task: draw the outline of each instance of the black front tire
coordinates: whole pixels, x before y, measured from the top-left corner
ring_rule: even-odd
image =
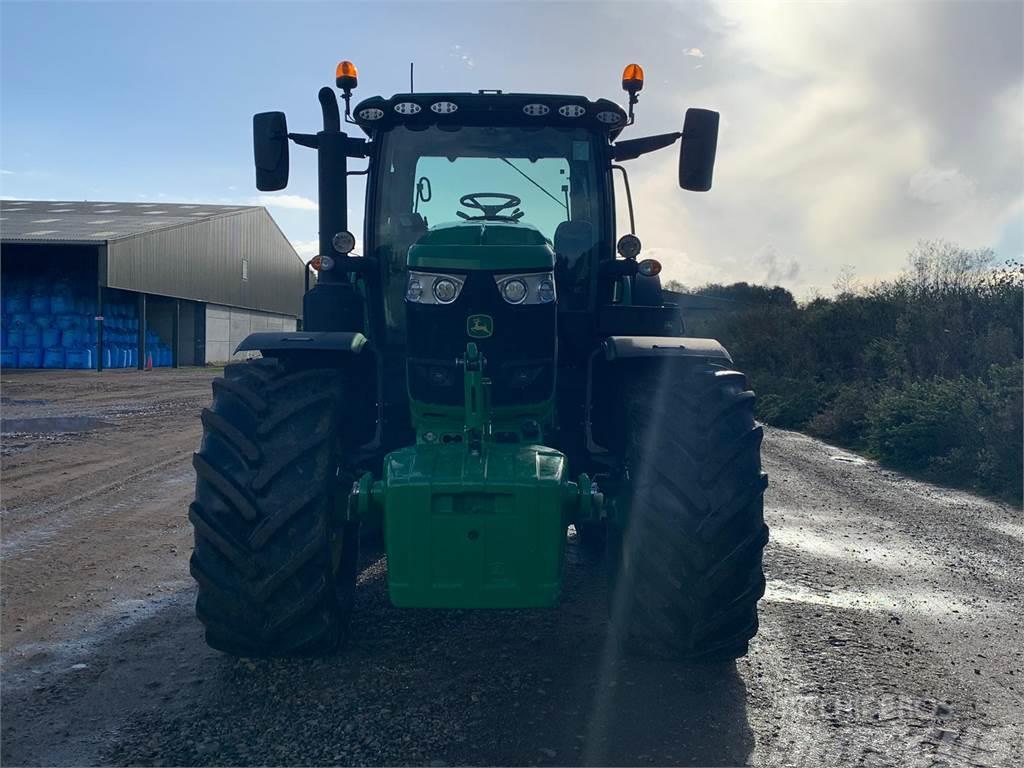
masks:
[[[339,517],[335,497],[341,492],[335,475],[344,447],[342,409],[343,377],[338,370],[289,368],[283,361],[268,358],[227,365],[223,377],[213,381],[213,406],[203,411],[204,437],[193,462],[197,475],[195,500],[188,511],[196,538],[189,568],[198,585],[196,612],[205,627],[208,645],[236,656],[314,655],[332,652],[344,635],[353,603],[359,542],[357,526]]]
[[[761,557],[769,534],[763,518],[763,495],[768,477],[761,471],[760,450],[763,430],[754,423],[754,398],[742,373],[702,362],[682,359],[647,365],[624,373],[622,427],[630,478],[616,503],[619,512],[629,510],[626,525],[609,525],[609,551],[613,576],[612,631],[627,648],[645,655],[692,660],[726,660],[744,656],[758,627],[757,604],[765,589]]]

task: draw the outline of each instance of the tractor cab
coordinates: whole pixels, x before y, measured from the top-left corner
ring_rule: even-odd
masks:
[[[354,107],[354,118],[374,147],[365,229],[366,251],[380,262],[385,305],[385,328],[390,340],[399,341],[404,330],[404,302],[408,252],[431,228],[479,222],[495,238],[515,239],[519,229],[541,235],[555,253],[554,269],[561,312],[587,312],[598,302],[597,261],[614,259],[614,240],[609,142],[627,121],[626,112],[607,100],[590,101],[580,96],[486,93],[399,94],[388,99],[373,97]],[[504,268],[496,252],[489,265],[498,271]]]

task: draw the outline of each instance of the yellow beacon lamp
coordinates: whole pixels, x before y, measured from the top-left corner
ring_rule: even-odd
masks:
[[[627,65],[624,69],[622,77],[622,88],[629,94],[628,113],[628,124],[632,124],[634,120],[633,108],[638,100],[637,94],[642,90],[644,81],[644,73],[643,68],[638,64],[632,63]]]
[[[357,87],[358,81],[358,71],[355,65],[351,61],[343,60],[337,65],[336,72],[336,87],[342,91],[342,96],[345,103],[345,116],[347,120],[350,116],[350,104],[351,92]]]

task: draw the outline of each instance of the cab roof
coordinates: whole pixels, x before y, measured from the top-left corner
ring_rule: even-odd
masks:
[[[481,91],[474,93],[424,93],[396,94],[388,98],[377,96],[362,100],[353,110],[354,120],[371,139],[377,133],[399,125],[422,126],[434,125],[513,126],[548,125],[564,127],[580,126],[606,135],[610,141],[615,139],[627,123],[626,113],[618,104],[606,99],[591,100],[577,95],[506,93],[498,91]]]

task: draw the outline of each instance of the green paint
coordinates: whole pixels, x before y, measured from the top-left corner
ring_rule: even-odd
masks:
[[[387,546],[389,592],[392,602],[399,607],[510,608],[553,606],[559,597],[567,525],[586,507],[594,510],[588,479],[583,493],[567,477],[568,465],[565,455],[539,443],[553,422],[554,399],[515,407],[493,408],[478,346],[470,340],[460,362],[464,369],[463,405],[455,407],[412,401],[412,415],[417,434],[417,444],[392,452],[385,458],[383,479],[378,483],[362,482],[354,514],[363,519],[382,515]],[[554,254],[549,241],[533,226],[511,222],[470,222],[438,226],[421,237],[408,251],[408,268],[490,273],[553,270]],[[488,339],[495,332],[492,314],[477,312],[466,317],[466,335],[471,339]]]
[[[386,458],[383,484],[386,489],[384,524],[388,561],[389,595],[398,607],[493,608],[547,607],[556,604],[560,590],[566,527],[572,511],[574,484],[567,483],[567,459],[559,452],[542,447],[485,443],[475,455],[465,444],[419,445],[394,451]]]
[[[526,442],[495,442],[496,432],[518,434],[527,421],[548,425],[553,408],[551,401],[525,408],[492,409],[490,399],[490,380],[484,376],[480,349],[470,340],[461,361],[464,368],[464,402],[461,408],[439,408],[423,403],[414,403],[418,444],[392,452],[385,458],[383,481],[373,484],[372,505],[368,499],[369,479],[362,480],[352,514],[369,518],[382,512],[387,545],[389,592],[392,602],[398,607],[493,608],[546,607],[556,603],[560,590],[566,527],[586,507],[589,514],[594,508],[588,479],[579,487],[567,479],[567,458],[555,449]]]
[[[408,266],[412,269],[440,269],[461,271],[480,270],[503,271],[539,271],[553,269],[554,253],[545,237],[535,228],[526,224],[495,222],[467,222],[440,225],[427,232],[408,251]]]

